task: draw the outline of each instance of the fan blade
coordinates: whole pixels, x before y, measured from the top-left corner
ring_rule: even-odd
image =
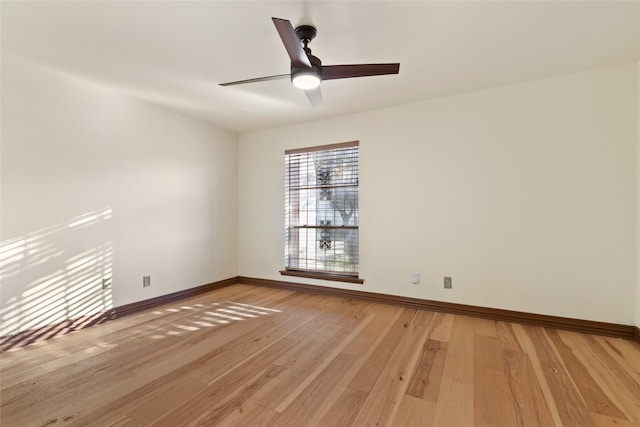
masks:
[[[278,32],[293,65],[296,66],[305,66],[311,68],[311,64],[307,56],[302,47],[300,40],[296,34],[294,29],[288,20],[277,18],[272,18]]]
[[[223,83],[220,84],[220,86],[229,86],[250,83],[259,82],[289,78],[291,77],[290,74],[280,74],[282,75],[278,75],[256,78],[243,80],[231,82]]]
[[[345,65],[336,65],[322,66],[322,80],[338,79],[360,77],[382,75],[395,74],[399,74],[399,63],[391,63],[387,64],[367,64]]]
[[[309,90],[304,91],[313,108],[315,109],[319,109],[323,107],[324,105],[322,94],[319,86],[317,88]]]

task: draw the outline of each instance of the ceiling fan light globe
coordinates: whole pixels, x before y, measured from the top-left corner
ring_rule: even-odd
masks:
[[[309,72],[310,73],[298,73],[292,76],[291,80],[293,85],[297,88],[304,90],[309,90],[317,88],[320,84],[321,80],[317,74]]]

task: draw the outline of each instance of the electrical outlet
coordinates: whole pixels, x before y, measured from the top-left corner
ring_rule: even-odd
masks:
[[[446,277],[445,275],[444,280],[444,288],[447,289],[452,289],[452,278],[450,277]]]
[[[410,278],[410,282],[413,284],[419,284],[420,282],[420,274],[418,273],[411,273]]]
[[[151,284],[150,280],[150,276],[143,276],[143,287],[149,287]]]
[[[110,278],[103,278],[102,281],[102,289],[106,289],[110,287]]]

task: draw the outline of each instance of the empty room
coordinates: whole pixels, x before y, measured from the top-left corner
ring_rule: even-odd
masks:
[[[118,426],[640,426],[640,1],[4,1],[0,2],[0,347],[0,426]]]

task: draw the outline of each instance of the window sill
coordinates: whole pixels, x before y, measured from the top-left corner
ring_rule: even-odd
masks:
[[[291,276],[315,279],[335,281],[361,284],[365,283],[363,279],[353,276],[341,275],[328,273],[316,272],[301,271],[291,270],[281,270],[280,274],[284,276]]]

